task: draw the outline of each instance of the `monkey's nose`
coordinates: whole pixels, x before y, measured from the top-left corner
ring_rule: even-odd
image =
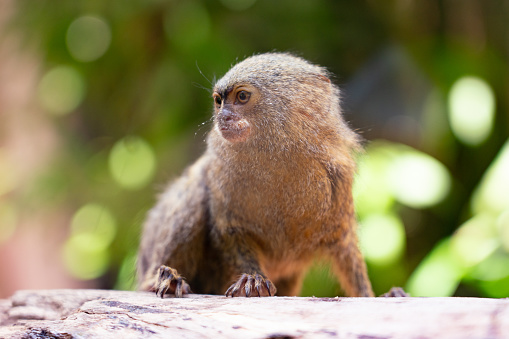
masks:
[[[230,110],[226,108],[223,108],[219,113],[219,118],[224,122],[231,122],[240,120],[240,116],[239,116]]]

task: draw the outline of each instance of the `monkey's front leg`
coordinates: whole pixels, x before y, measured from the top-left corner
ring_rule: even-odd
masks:
[[[224,255],[226,265],[228,265],[232,277],[237,277],[237,280],[229,287],[225,293],[226,296],[237,297],[241,296],[248,297],[274,296],[277,290],[273,283],[265,276],[261,269],[258,261],[258,257],[255,244],[244,238],[233,236],[223,243]]]
[[[331,250],[333,257],[333,268],[340,281],[341,286],[348,296],[355,297],[373,297],[374,295],[368,275],[366,265],[363,257],[358,245],[358,240],[356,235],[354,229],[349,229],[339,241],[332,246]]]

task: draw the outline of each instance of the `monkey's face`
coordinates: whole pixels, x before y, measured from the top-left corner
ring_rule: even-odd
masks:
[[[213,95],[215,111],[215,127],[225,139],[231,142],[242,142],[247,140],[252,133],[252,125],[250,121],[255,105],[259,98],[260,93],[254,86],[246,84],[239,84],[222,91],[215,90]]]

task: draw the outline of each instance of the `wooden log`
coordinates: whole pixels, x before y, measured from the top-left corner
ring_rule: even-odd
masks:
[[[288,297],[250,298],[227,298],[222,296],[200,295],[190,295],[183,298],[157,298],[153,293],[91,290],[47,290],[43,291],[18,291],[10,299],[0,301],[0,338],[171,338],[175,337],[200,338],[373,338],[509,338],[509,299],[457,298],[310,298]]]

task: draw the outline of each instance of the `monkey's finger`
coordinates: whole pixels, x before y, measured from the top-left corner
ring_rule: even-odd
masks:
[[[275,296],[277,292],[277,289],[273,283],[269,280],[268,281],[270,285],[270,291],[272,296]]]
[[[249,277],[249,275],[244,273],[244,275],[243,273],[237,283],[240,284],[242,284],[246,282]]]
[[[250,276],[246,274],[242,274],[241,278],[238,280],[232,292],[232,296],[240,296],[240,290],[244,287],[245,287],[247,281],[249,277]]]
[[[240,295],[239,291],[241,290],[245,283],[247,279],[248,275],[246,274],[242,274],[235,284],[234,284],[227,290],[226,295],[227,296],[235,297]]]
[[[271,295],[272,297],[271,290],[271,284],[270,280],[266,280],[265,282],[265,286],[270,297]]]
[[[225,294],[228,298],[228,296],[233,297],[235,297],[235,295],[239,289],[240,288],[237,288],[236,284],[232,284],[234,285],[230,286]]]
[[[161,280],[165,280],[171,272],[169,267],[163,265],[159,267],[158,271],[159,279]]]
[[[261,289],[261,285],[255,285],[255,289],[257,293],[257,296],[260,297],[262,297],[260,296],[264,293],[263,292]]]
[[[236,286],[237,287],[238,282],[236,283],[231,285],[228,289],[225,294],[228,298],[228,296],[234,297],[233,293],[237,290]]]
[[[260,275],[256,275],[255,278],[255,287],[258,294],[258,297],[261,297],[261,292],[264,293],[261,291],[262,287],[263,279]]]
[[[173,273],[174,272],[163,270],[162,270],[159,276],[159,277],[158,281],[159,285],[166,284],[166,282],[170,282],[176,278]]]
[[[245,289],[245,296],[247,297],[251,296],[252,287],[254,282],[254,279],[252,275],[251,275],[247,277],[244,289]]]
[[[262,286],[263,282],[263,277],[259,275],[256,275],[254,279],[255,281],[255,287],[257,287],[258,288]]]
[[[230,296],[234,297],[231,295],[231,292],[233,288],[234,285],[233,285],[229,287],[225,293],[226,298],[227,297]]]
[[[175,296],[178,298],[182,298],[182,278],[178,278],[177,281],[177,283],[175,291]]]
[[[241,286],[238,286],[237,284],[235,285],[234,285],[232,290],[231,292],[231,296],[234,297],[239,295],[239,293],[237,293],[241,290]]]
[[[164,296],[170,287],[170,285],[169,284],[165,284],[159,291],[160,294],[159,295],[160,298],[164,299]]]
[[[386,293],[381,295],[380,297],[409,297],[410,295],[405,292],[401,287],[392,287],[389,292]]]
[[[159,296],[162,298],[164,298],[164,294],[170,289],[172,280],[165,280],[160,282],[156,292],[156,295],[158,290],[159,292]]]
[[[159,283],[158,281],[155,287],[155,290],[156,296],[160,297],[160,293],[162,289],[162,284],[159,280]]]

